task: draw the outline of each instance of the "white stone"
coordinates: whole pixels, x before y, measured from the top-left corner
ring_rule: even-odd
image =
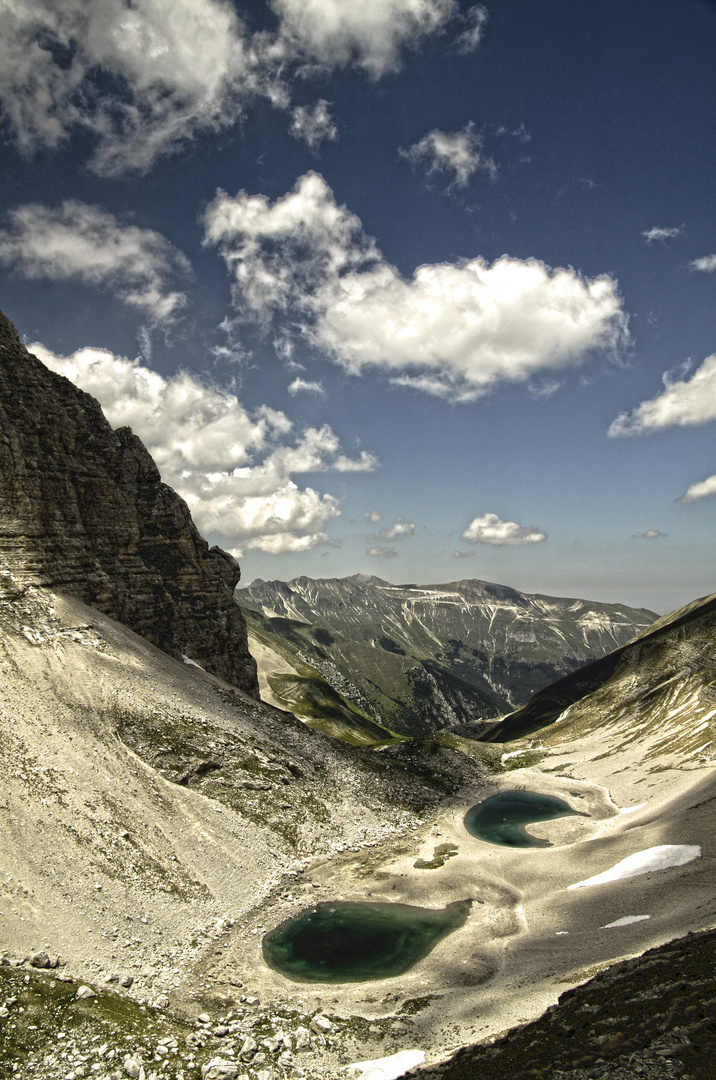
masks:
[[[217,1057],[202,1066],[201,1070],[202,1080],[235,1080],[238,1076],[238,1070],[236,1066],[233,1062]]]

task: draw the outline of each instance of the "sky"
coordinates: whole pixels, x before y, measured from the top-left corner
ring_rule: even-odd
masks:
[[[477,577],[531,592],[634,604],[662,613],[716,590],[716,4],[702,0],[362,0],[0,0],[0,305],[33,353],[98,398],[112,426],[130,425],[152,452],[164,479],[186,499],[201,533],[239,557],[243,581],[371,573],[396,583],[436,583]]]

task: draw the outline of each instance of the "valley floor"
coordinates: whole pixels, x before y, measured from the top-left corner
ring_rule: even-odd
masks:
[[[0,612],[3,681],[0,714],[3,761],[0,918],[0,1076],[59,1078],[146,1076],[193,1079],[217,1056],[228,1063],[223,1074],[270,1080],[292,1075],[332,1079],[351,1063],[417,1049],[425,1052],[428,1071],[466,1043],[482,1041],[538,1016],[564,992],[621,959],[716,923],[714,857],[716,769],[703,758],[654,760],[634,746],[613,753],[604,740],[590,734],[529,754],[530,768],[460,771],[459,754],[449,758],[455,781],[449,791],[434,758],[435,786],[392,765],[383,776],[371,757],[340,748],[274,710],[236,697],[195,668],[176,663],[124,629],[72,600],[31,591],[7,600]],[[292,984],[264,965],[261,935],[317,898],[400,902],[435,907],[466,897],[474,900],[468,921],[406,975],[359,985]],[[461,820],[471,804],[508,787],[544,791],[561,797],[582,814],[530,826],[554,846],[527,850],[495,847],[468,835]],[[620,880],[569,889],[637,853],[664,846],[690,853],[690,861]],[[95,995],[76,997],[82,983]]]

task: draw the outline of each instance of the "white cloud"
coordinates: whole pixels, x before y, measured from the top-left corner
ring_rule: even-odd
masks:
[[[641,534],[636,534],[635,538],[651,540],[666,538],[668,534],[656,529],[649,529]]]
[[[545,378],[538,383],[530,383],[528,389],[531,395],[538,399],[550,397],[561,388],[562,384],[559,380]]]
[[[0,232],[0,261],[13,265],[29,279],[78,280],[87,285],[107,288],[125,303],[139,310],[153,322],[163,322],[175,316],[186,302],[185,294],[169,286],[177,276],[186,276],[190,270],[188,260],[165,238],[155,231],[119,223],[114,216],[98,207],[75,201],[66,201],[57,209],[35,204],[21,206],[10,212],[10,229]]]
[[[306,61],[328,66],[358,64],[375,79],[399,67],[403,49],[417,46],[424,37],[440,30],[457,12],[456,0],[367,0],[359,5],[340,0],[275,0],[274,8],[280,19],[277,32],[248,33],[230,0],[86,0],[7,0],[3,5],[3,32],[0,38],[0,98],[7,122],[21,151],[29,154],[42,147],[55,148],[78,127],[90,131],[97,141],[91,168],[104,175],[147,170],[160,155],[171,153],[203,130],[216,131],[235,123],[251,101],[259,97],[285,109],[291,100],[286,80]]]
[[[340,514],[339,499],[329,494],[320,494],[311,487],[299,488],[293,479],[294,474],[329,471],[371,471],[378,462],[364,451],[357,459],[345,456],[331,427],[309,428],[293,436],[291,420],[282,412],[264,406],[248,412],[233,394],[201,383],[186,372],[167,379],[140,364],[99,349],[85,348],[68,357],[56,356],[38,343],[29,347],[43,362],[98,398],[112,427],[130,425],[152,454],[164,480],[186,500],[200,531],[220,536],[224,544],[238,550],[256,548],[273,553],[300,551],[330,542],[325,530],[329,522]]]
[[[394,548],[385,546],[378,545],[368,549],[367,554],[373,557],[392,558],[397,557],[397,552]]]
[[[660,227],[656,226],[642,232],[642,235],[647,243],[651,243],[657,241],[664,241],[678,236],[683,230],[679,227]]]
[[[286,95],[275,75],[284,51],[266,35],[248,37],[229,0],[136,0],[130,5],[107,0],[15,0],[4,8],[0,58],[0,97],[20,148],[29,153],[42,146],[56,147],[77,125],[91,130],[99,141],[92,165],[96,171],[110,175],[130,170],[146,170],[159,155],[173,150],[202,129],[216,130],[235,121],[248,98],[259,94],[284,104]],[[112,76],[115,89],[98,91],[97,78],[103,74]]]
[[[602,873],[569,886],[569,890],[617,881],[686,864],[701,856],[701,847],[697,845],[660,845],[643,850],[627,857]]]
[[[457,36],[453,44],[458,53],[466,55],[476,50],[482,39],[485,24],[488,17],[488,11],[482,6],[478,5],[469,8],[463,20],[466,28]]]
[[[437,31],[455,15],[458,7],[454,0],[364,0],[360,4],[341,0],[274,0],[273,7],[281,19],[281,34],[290,49],[308,59],[330,67],[357,64],[376,79],[399,68],[402,49],[417,46],[424,37]]]
[[[473,544],[480,543],[496,546],[511,545],[521,545],[540,542],[546,540],[547,534],[533,527],[524,527],[515,522],[501,520],[495,513],[487,513],[475,518],[461,534],[461,538]]]
[[[483,154],[481,138],[474,131],[474,126],[471,121],[460,131],[449,133],[434,129],[407,150],[399,150],[400,154],[414,166],[421,165],[426,167],[428,175],[439,173],[452,174],[451,186],[465,187],[476,171],[484,171],[494,177],[497,173],[497,166],[493,160]]]
[[[683,504],[689,504],[693,502],[716,494],[716,474],[710,476],[703,481],[690,485],[686,492],[679,497],[676,501]]]
[[[275,310],[286,311],[290,305],[310,311],[317,302],[316,294],[325,284],[349,270],[377,260],[378,253],[373,241],[364,236],[360,220],[343,206],[337,206],[332,193],[319,173],[309,172],[298,180],[293,190],[272,204],[264,195],[249,196],[242,190],[234,198],[220,190],[205,212],[205,243],[217,246],[234,278],[234,301],[240,310],[265,322]]]
[[[468,558],[474,555],[474,551],[464,551],[456,550],[452,553],[454,558]]]
[[[366,520],[371,523],[376,523],[381,520],[382,520],[383,516],[382,514],[376,511],[365,511],[362,516]]]
[[[296,377],[288,387],[288,392],[293,396],[302,392],[312,393],[324,396],[325,392],[321,383],[317,381],[308,381],[300,377]]]
[[[398,517],[392,527],[380,529],[377,534],[373,534],[368,537],[369,542],[376,541],[391,541],[401,537],[414,535],[415,529],[415,523],[411,522],[406,522],[402,518]]]
[[[339,206],[322,176],[310,172],[299,179],[293,190],[272,204],[262,195],[216,193],[205,214],[205,243],[217,245],[233,277],[233,301],[243,315],[268,323],[276,312],[293,312],[301,333],[352,374],[374,365],[392,373],[395,382],[455,401],[474,401],[502,380],[523,381],[547,369],[561,369],[578,364],[590,351],[618,349],[627,338],[626,321],[615,281],[608,276],[586,279],[571,269],[552,269],[536,259],[521,260],[503,256],[490,265],[483,259],[420,266],[408,280],[386,261],[373,240],[364,233],[360,220],[344,206]]]
[[[609,437],[648,433],[672,426],[686,426],[704,423],[716,418],[716,353],[706,358],[690,379],[672,380],[668,372],[663,375],[665,391],[656,398],[642,402],[631,414],[622,413],[613,421],[608,430]]]
[[[290,128],[290,134],[308,145],[311,150],[316,151],[323,141],[334,141],[337,137],[337,128],[328,111],[328,102],[322,98],[313,106],[298,106],[292,110],[292,122]]]
[[[459,400],[472,400],[485,394],[499,380],[521,381],[546,368],[561,368],[576,364],[590,349],[614,347],[622,339],[625,323],[615,284],[609,277],[585,280],[571,270],[554,270],[535,260],[522,261],[504,256],[489,265],[480,257],[463,263],[420,266],[408,282],[386,263],[369,270],[349,273],[325,287],[325,300],[314,330],[315,341],[329,350],[347,370],[357,373],[365,366],[378,365],[397,373],[400,381],[438,396]],[[417,375],[401,374],[416,368]]]
[[[690,269],[702,272],[712,272],[716,271],[716,254],[705,256],[692,261],[690,264]]]

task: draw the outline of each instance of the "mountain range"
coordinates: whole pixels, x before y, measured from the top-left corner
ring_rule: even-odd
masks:
[[[412,736],[460,723],[488,721],[525,704],[532,694],[563,676],[625,644],[659,617],[653,612],[621,605],[526,594],[509,587],[477,580],[465,580],[439,585],[394,585],[374,576],[358,574],[342,579],[297,578],[289,582],[257,580],[235,593],[249,628],[252,654],[257,658],[262,696],[320,729],[358,743],[380,742],[394,733]]]

